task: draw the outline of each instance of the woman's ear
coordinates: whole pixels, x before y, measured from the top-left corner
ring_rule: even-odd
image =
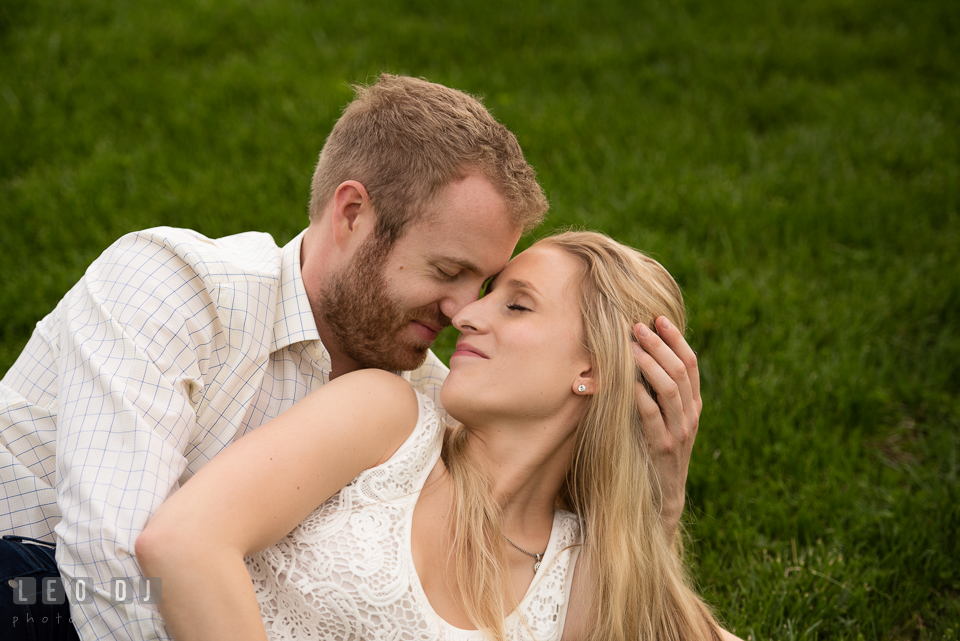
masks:
[[[572,387],[575,394],[580,395],[593,395],[596,391],[595,381],[592,368],[589,368],[582,372],[574,379]]]

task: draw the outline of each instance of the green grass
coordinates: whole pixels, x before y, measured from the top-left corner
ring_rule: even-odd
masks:
[[[350,94],[348,85],[386,71],[418,75],[484,96],[493,113],[517,133],[553,204],[547,228],[573,224],[599,229],[654,254],[678,277],[691,313],[689,337],[701,357],[705,408],[689,482],[689,560],[707,597],[730,628],[754,639],[960,639],[960,268],[960,62],[960,9],[947,0],[618,1],[532,3],[314,2],[5,0],[0,12],[0,372],[12,363],[31,331],[104,247],[126,231],[162,224],[195,228],[213,237],[257,228],[285,243],[305,225],[309,178],[323,140]],[[438,351],[448,356],[451,334],[446,333]]]

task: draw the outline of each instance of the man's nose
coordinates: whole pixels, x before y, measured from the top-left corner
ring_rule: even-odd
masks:
[[[470,286],[459,288],[443,299],[440,304],[441,312],[446,316],[451,319],[455,316],[465,307],[479,298],[481,286]]]

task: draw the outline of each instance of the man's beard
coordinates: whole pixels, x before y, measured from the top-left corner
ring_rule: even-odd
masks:
[[[405,310],[387,286],[384,271],[390,248],[374,239],[364,244],[348,266],[332,276],[328,284],[319,290],[319,312],[337,344],[339,350],[363,366],[388,370],[414,370],[423,363],[431,344],[406,331],[412,320],[421,320],[435,326],[446,327],[451,321],[440,311],[437,303],[412,310]]]

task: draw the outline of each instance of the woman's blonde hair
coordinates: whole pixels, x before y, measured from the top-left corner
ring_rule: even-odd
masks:
[[[579,301],[583,322],[582,340],[592,359],[597,387],[576,430],[573,459],[556,506],[576,513],[581,523],[583,543],[579,562],[587,564],[589,583],[581,593],[590,595],[589,611],[593,613],[592,640],[692,640],[717,638],[716,626],[708,609],[692,589],[677,548],[666,539],[660,517],[661,496],[635,400],[635,383],[641,379],[631,350],[634,323],[642,322],[655,331],[654,320],[663,314],[682,332],[685,326],[684,306],[678,285],[662,266],[654,260],[597,232],[566,232],[540,240],[537,244],[559,248],[579,260]],[[471,458],[466,448],[467,430],[462,426],[448,436],[442,455],[455,486],[453,547],[464,604],[475,625],[493,639],[502,640],[506,577],[500,510],[490,495],[486,471]]]

